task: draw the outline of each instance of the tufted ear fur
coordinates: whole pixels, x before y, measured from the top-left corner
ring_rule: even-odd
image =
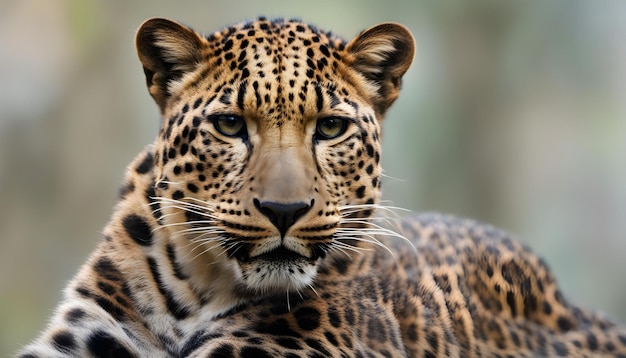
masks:
[[[411,65],[413,59],[415,48],[413,36],[404,26],[393,23],[384,23],[373,27],[361,33],[347,45],[347,51],[354,56],[352,66],[368,80],[369,91],[377,113],[383,115],[399,95],[402,77]]]
[[[165,109],[167,100],[171,94],[171,86],[173,82],[180,79],[184,74],[194,70],[201,59],[201,51],[205,44],[204,40],[194,31],[168,19],[154,18],[144,22],[139,28],[136,35],[136,46],[139,58],[144,68],[148,90],[160,108],[162,113]]]

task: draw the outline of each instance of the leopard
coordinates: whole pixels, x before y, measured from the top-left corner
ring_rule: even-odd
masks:
[[[178,22],[162,18],[149,19],[138,28],[135,44],[150,94],[163,117],[157,138],[129,164],[116,207],[97,247],[64,290],[64,296],[43,333],[16,354],[21,358],[64,357],[393,357],[626,357],[626,327],[599,313],[575,305],[564,296],[546,262],[506,231],[472,220],[436,213],[417,213],[403,217],[381,200],[381,128],[388,110],[399,95],[403,77],[414,60],[415,42],[408,28],[396,23],[383,23],[367,29],[348,41],[300,20],[258,18],[203,35]]]

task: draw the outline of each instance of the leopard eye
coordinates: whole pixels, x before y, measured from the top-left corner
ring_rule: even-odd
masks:
[[[229,114],[218,114],[210,117],[216,130],[222,134],[229,137],[241,137],[245,135],[246,131],[245,120],[241,116]]]
[[[343,118],[337,117],[326,117],[318,120],[316,126],[316,138],[321,139],[327,140],[336,138],[342,135],[346,130],[348,126],[348,120]]]

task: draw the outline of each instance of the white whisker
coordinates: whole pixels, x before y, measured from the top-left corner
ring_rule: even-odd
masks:
[[[185,229],[178,232],[181,233],[193,233],[197,232],[206,234],[207,233],[223,233],[224,231],[225,230],[216,227],[208,226],[204,226],[200,227],[196,227]]]
[[[345,205],[339,207],[339,211],[342,217],[348,216],[348,215],[368,210],[374,210],[381,211],[387,213],[392,214],[397,217],[400,215],[395,211],[400,211],[409,212],[410,210],[399,207],[391,206],[387,205],[383,205],[379,204],[365,204]],[[375,216],[371,218],[381,218]]]
[[[344,250],[348,250],[356,253],[360,255],[362,255],[364,250],[365,251],[370,251],[373,249],[354,246],[338,240],[334,240],[330,245],[330,250],[340,250],[349,257],[351,256]]]
[[[351,259],[352,258],[344,248],[339,246],[340,245],[333,246],[335,245],[331,245],[329,248],[329,252],[332,252],[337,251],[341,253],[347,257],[349,259]],[[359,253],[361,253],[357,250],[353,250],[355,251]],[[350,246],[348,245],[346,245],[346,246]],[[345,246],[345,242],[344,244]]]
[[[179,209],[188,212],[194,213],[199,215],[204,216],[211,218],[215,218],[216,217],[212,214],[207,213],[196,209],[190,209],[183,206],[177,205],[171,205],[166,208],[170,209],[174,208],[175,209]]]
[[[191,207],[200,210],[204,210],[212,212],[214,211],[211,204],[207,203],[195,198],[189,197],[185,197],[179,200],[177,199],[173,199],[161,197],[150,197],[153,201],[150,205],[159,204],[174,204]],[[195,204],[183,200],[190,200],[198,202],[204,205]]]
[[[307,285],[316,295],[316,296],[320,297],[319,293],[317,292],[311,283],[308,283]]]
[[[396,257],[395,253],[385,245],[373,236],[368,234],[357,236],[350,234],[339,233],[336,237],[338,240],[343,239],[351,239],[357,241],[369,243],[373,244],[380,247],[384,249],[391,254],[392,257]]]
[[[219,237],[218,237],[214,240],[212,240],[200,243],[195,247],[194,248],[191,252],[195,251],[198,247],[205,246],[207,247],[202,251],[189,260],[192,261],[208,252],[217,248],[221,246],[220,243],[225,238]],[[216,258],[219,257],[225,253],[226,251],[224,250],[217,255]],[[229,248],[237,244],[238,243],[230,243],[228,247]],[[207,243],[211,243],[215,245],[212,245],[208,246]]]
[[[384,173],[384,169],[382,173],[381,172],[381,177],[390,180],[386,182],[406,182],[406,179],[402,179],[390,176]]]

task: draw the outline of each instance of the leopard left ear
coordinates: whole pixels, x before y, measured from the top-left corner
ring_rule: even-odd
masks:
[[[353,55],[352,67],[361,73],[367,81],[366,87],[369,92],[377,114],[382,116],[399,95],[401,84],[401,79],[412,63],[415,47],[413,36],[404,26],[394,23],[384,23],[373,27],[361,33],[347,45],[347,51]]]
[[[167,105],[167,101],[171,95],[172,85],[187,73],[193,71],[202,60],[202,50],[206,42],[194,31],[171,20],[160,18],[153,18],[144,22],[138,29],[136,37],[136,46],[139,58],[143,66],[148,90],[160,108],[163,113]]]

